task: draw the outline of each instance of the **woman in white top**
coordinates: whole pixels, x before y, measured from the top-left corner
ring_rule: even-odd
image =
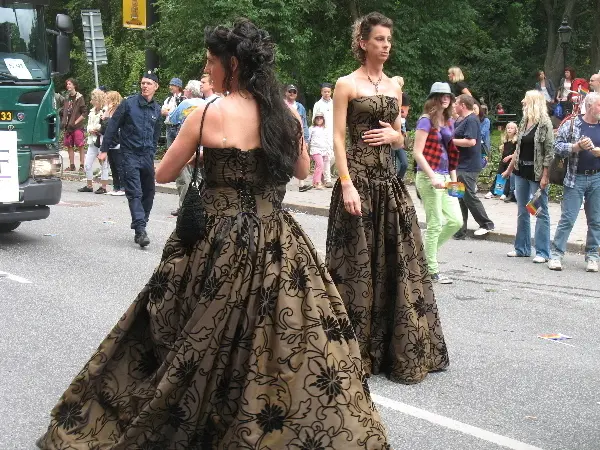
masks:
[[[332,151],[332,140],[330,134],[326,128],[325,118],[323,112],[317,112],[313,120],[313,124],[309,129],[309,135],[310,155],[315,164],[315,167],[313,175],[313,186],[317,189],[323,189],[324,187],[322,180],[324,168],[330,159]]]
[[[87,185],[77,190],[80,192],[93,192],[96,194],[105,194],[107,191],[108,173],[108,163],[106,160],[100,161],[101,167],[101,186],[95,192],[93,189],[93,165],[95,160],[100,152],[100,145],[101,137],[100,132],[101,126],[100,122],[104,112],[103,108],[105,97],[105,93],[98,89],[94,89],[91,94],[91,100],[92,108],[89,113],[88,118],[87,131],[88,135],[87,139],[88,143],[88,147],[85,159],[85,163],[84,167],[86,173]]]
[[[576,77],[574,69],[570,67],[566,67],[564,73],[564,77],[560,81],[557,93],[557,101],[561,105],[563,117],[572,114],[573,106],[571,99],[572,84]]]

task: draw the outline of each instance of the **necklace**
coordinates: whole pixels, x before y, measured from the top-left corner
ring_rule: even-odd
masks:
[[[373,82],[373,81],[368,73],[369,72],[365,69],[367,77],[370,83],[374,86],[375,89],[375,93],[377,96],[378,92],[379,86],[382,80],[383,73],[381,74],[380,75],[378,80],[376,81],[378,82]]]

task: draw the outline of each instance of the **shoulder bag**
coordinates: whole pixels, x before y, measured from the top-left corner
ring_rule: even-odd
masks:
[[[563,158],[555,154],[553,158],[548,172],[549,174],[549,183],[552,184],[562,186],[565,178],[568,164],[568,160],[569,156]],[[571,141],[573,136],[574,123],[576,116],[575,114],[571,119],[570,129],[569,136],[569,141]]]
[[[183,245],[188,247],[192,246],[206,235],[206,227],[207,219],[200,195],[200,191],[204,181],[199,184],[197,178],[199,166],[199,156],[205,117],[210,104],[216,100],[216,98],[209,102],[205,107],[201,121],[199,143],[196,149],[193,174],[177,218],[176,227],[176,233]]]

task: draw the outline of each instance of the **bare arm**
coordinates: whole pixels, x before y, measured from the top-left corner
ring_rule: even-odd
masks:
[[[454,138],[453,141],[456,146],[463,147],[471,147],[475,146],[477,142],[476,139],[458,138]]]
[[[361,216],[361,199],[359,194],[354,186],[349,174],[345,144],[346,131],[347,109],[351,96],[353,87],[347,79],[341,78],[336,83],[334,94],[334,112],[333,116],[334,136],[334,153],[337,166],[338,166],[339,178],[342,188],[342,194],[345,208],[348,213],[357,216]]]
[[[207,105],[199,105],[186,120],[175,140],[168,149],[156,171],[156,181],[159,183],[166,183],[174,181],[179,175],[183,168],[195,153],[196,149],[200,144],[199,140],[200,127],[203,114]]]
[[[348,176],[349,172],[347,164],[347,158],[345,146],[346,131],[347,109],[348,103],[350,99],[352,88],[348,81],[340,78],[336,83],[333,98],[334,102],[333,105],[334,109],[333,114],[333,143],[335,159],[340,177]],[[347,181],[352,184],[351,180]]]
[[[304,180],[308,176],[310,172],[310,158],[307,151],[308,146],[303,137],[304,135],[304,131],[302,122],[301,117],[298,112],[294,110],[290,110],[298,121],[301,127],[301,133],[302,137],[299,150],[300,154],[295,166],[294,171],[294,176],[300,180]]]

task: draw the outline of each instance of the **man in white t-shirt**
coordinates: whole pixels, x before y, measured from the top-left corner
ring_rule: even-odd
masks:
[[[333,110],[332,87],[331,83],[323,83],[321,86],[321,99],[315,103],[313,110],[313,114],[312,118],[313,120],[318,113],[322,114],[325,120],[325,127],[328,132],[330,137],[329,141],[333,144]],[[329,158],[324,158],[324,163],[323,176],[325,184],[325,187],[330,188],[334,187],[331,181],[331,163],[334,159],[333,146],[332,147],[329,152]]]

